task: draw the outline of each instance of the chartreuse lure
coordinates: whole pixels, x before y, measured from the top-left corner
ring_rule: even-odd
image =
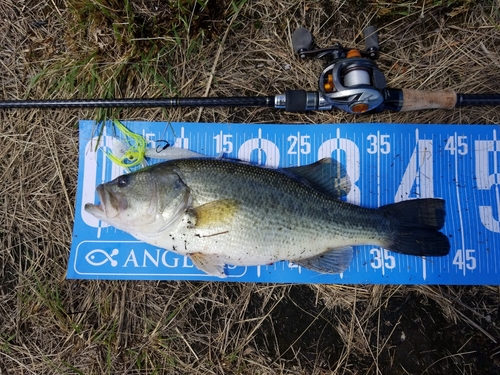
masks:
[[[114,119],[113,124],[124,134],[124,139],[117,137],[113,138],[113,144],[112,149],[106,149],[106,156],[114,163],[129,171],[133,167],[140,165],[146,166],[146,159],[162,159],[169,160],[185,158],[202,157],[203,155],[189,150],[172,146],[166,141],[155,141],[167,143],[161,150],[160,147],[148,148],[146,140],[139,134],[135,133],[130,130],[118,120]]]
[[[147,145],[145,139],[140,135],[131,131],[118,120],[114,119],[113,123],[124,135],[124,141],[118,140],[119,149],[118,150],[113,147],[115,150],[111,151],[108,149],[105,153],[112,162],[124,168],[131,168],[140,165],[144,162],[145,158]]]

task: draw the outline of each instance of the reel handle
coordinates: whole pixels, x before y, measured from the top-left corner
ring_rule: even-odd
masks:
[[[377,28],[374,26],[368,26],[363,30],[365,41],[365,48],[367,49],[374,48],[378,50],[379,48],[379,41],[378,37]]]
[[[296,29],[292,35],[292,45],[295,52],[300,55],[301,59],[305,57],[302,53],[311,49],[313,42],[313,38],[311,33],[305,28],[301,27]]]
[[[379,44],[378,34],[377,29],[375,26],[368,26],[363,30],[365,41],[365,51],[369,54],[370,58],[374,59],[378,58]]]

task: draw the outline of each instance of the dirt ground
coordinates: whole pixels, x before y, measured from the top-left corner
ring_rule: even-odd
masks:
[[[65,280],[73,223],[77,173],[78,119],[124,118],[129,120],[270,123],[335,123],[368,122],[478,124],[493,126],[500,123],[500,109],[491,107],[399,113],[384,113],[355,116],[340,112],[289,113],[267,108],[143,109],[92,110],[88,109],[2,110],[0,118],[0,374],[448,374],[500,374],[500,288],[496,286],[302,285],[199,282],[89,281]],[[275,95],[289,89],[315,90],[323,61],[298,59],[291,46],[291,34],[298,25],[310,28],[319,47],[339,42],[347,46],[362,45],[362,31],[368,24],[378,25],[381,44],[379,66],[391,87],[431,90],[452,89],[462,93],[500,93],[500,2],[496,0],[427,1],[285,0],[199,1],[119,0],[0,0],[0,100],[82,98]]]

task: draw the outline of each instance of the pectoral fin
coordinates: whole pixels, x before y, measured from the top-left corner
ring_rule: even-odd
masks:
[[[322,273],[327,273],[336,274],[344,272],[348,268],[353,256],[353,247],[344,247],[342,248],[338,248],[330,249],[324,253],[317,255],[317,256],[292,262],[305,268]]]
[[[220,258],[216,255],[205,254],[201,253],[192,253],[188,254],[194,265],[200,270],[212,276],[216,276],[221,278],[225,278],[227,277],[224,271],[224,264]]]
[[[191,224],[192,228],[205,228],[217,226],[221,226],[225,224],[229,224],[233,219],[235,214],[239,209],[240,204],[237,200],[231,199],[224,199],[211,202],[189,209],[188,214],[192,217]]]

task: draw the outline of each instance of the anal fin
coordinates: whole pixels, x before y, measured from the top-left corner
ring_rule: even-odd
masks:
[[[343,247],[341,248],[336,248],[330,249],[325,252],[313,257],[292,262],[310,270],[322,273],[337,274],[344,272],[349,266],[353,257],[353,247]]]
[[[200,270],[212,276],[216,276],[221,278],[225,278],[227,277],[224,271],[224,264],[221,260],[217,255],[205,254],[197,252],[199,253],[194,253],[188,254],[194,265]]]

